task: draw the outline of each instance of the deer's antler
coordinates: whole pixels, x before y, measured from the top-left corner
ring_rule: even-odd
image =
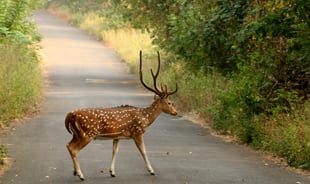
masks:
[[[139,66],[140,81],[143,86],[150,91],[151,91],[156,94],[162,98],[176,93],[178,89],[178,86],[176,82],[176,89],[173,91],[172,92],[168,92],[167,85],[164,85],[164,88],[162,82],[161,84],[161,90],[158,89],[157,84],[157,79],[159,74],[160,68],[160,56],[159,52],[157,52],[158,56],[158,67],[156,72],[155,75],[152,69],[151,70],[152,77],[153,79],[153,83],[154,87],[153,88],[148,86],[143,80],[142,67],[142,51],[140,51],[140,68]]]

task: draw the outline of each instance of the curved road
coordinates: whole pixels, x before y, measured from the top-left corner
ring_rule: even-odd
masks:
[[[137,79],[129,73],[128,69],[124,63],[120,61],[115,52],[81,31],[68,25],[45,11],[36,11],[35,20],[43,37],[42,46],[46,61],[45,66],[47,77],[45,96],[41,114],[29,122],[20,124],[10,135],[1,137],[0,143],[8,145],[9,154],[15,161],[12,167],[4,176],[0,177],[0,184],[26,184],[49,183],[60,184],[81,183],[79,179],[72,175],[73,166],[65,145],[71,138],[64,126],[64,118],[67,112],[80,107],[107,107],[128,104],[139,106],[146,106],[152,102],[152,95],[138,88],[139,84]],[[94,141],[79,153],[79,159],[85,178],[83,183],[144,184],[148,183],[169,184],[229,184],[236,183],[259,184],[303,184],[310,183],[310,178],[293,173],[270,162],[261,155],[245,147],[223,142],[217,138],[210,136],[207,129],[202,128],[186,120],[162,114],[159,118],[148,130],[145,136],[146,146],[149,158],[155,170],[155,176],[149,175],[140,154],[131,140],[124,140],[120,142],[120,150],[116,162],[116,178],[111,178],[108,171],[111,160],[112,141]]]

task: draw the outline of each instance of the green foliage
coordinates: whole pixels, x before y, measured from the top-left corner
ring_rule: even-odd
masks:
[[[286,25],[273,25],[286,19],[275,15],[266,15],[267,18],[263,18],[256,22],[252,21],[238,36],[241,42],[234,48],[238,53],[239,62],[238,67],[239,71],[238,76],[234,81],[234,85],[248,87],[244,89],[248,94],[239,99],[235,97],[232,101],[230,97],[237,94],[235,90],[229,91],[223,96],[222,103],[228,105],[220,107],[221,113],[216,121],[219,125],[224,122],[224,130],[236,124],[240,126],[231,133],[238,134],[241,141],[255,145],[257,147],[262,147],[262,143],[271,136],[267,134],[270,130],[264,128],[263,122],[268,120],[270,116],[282,116],[283,113],[288,114],[293,114],[296,109],[303,109],[302,104],[307,100],[309,93],[309,61],[306,62],[307,50],[295,50],[289,46],[290,35],[288,30],[285,31],[281,30]],[[295,119],[286,122],[285,126],[276,126],[273,131],[280,133],[285,137],[276,136],[269,145],[270,149],[287,158],[289,164],[298,167],[300,166],[305,167],[309,162],[309,152],[303,138],[296,136],[302,129],[296,128]],[[309,117],[297,122],[307,130]],[[241,118],[236,120],[227,118],[222,118],[223,114],[234,115]],[[247,109],[245,113],[236,111],[241,103],[241,109]],[[245,81],[240,80],[240,76],[242,78],[247,77]],[[306,142],[309,142],[309,137],[305,137]],[[295,58],[297,51],[299,56]],[[243,35],[247,39],[242,39]],[[248,83],[255,85],[249,85]],[[281,27],[278,29],[274,28]]]
[[[67,10],[75,14],[78,13],[85,14],[83,13],[98,11],[96,10],[104,9],[105,7],[103,3],[104,2],[108,1],[106,0],[43,0],[42,5],[43,6],[47,8],[55,5],[61,7],[66,7]]]
[[[242,142],[251,143],[258,138],[260,132],[259,127],[255,121],[253,121],[256,115],[261,111],[260,106],[262,99],[257,87],[261,79],[254,75],[250,76],[245,75],[241,76],[237,75],[236,76],[232,76],[227,85],[227,89],[219,91],[219,96],[217,102],[217,104],[213,106],[212,111],[214,114],[214,127],[224,133],[234,134],[238,136]]]
[[[169,86],[173,86],[176,82],[180,87],[179,91],[173,97],[179,109],[184,111],[188,111],[189,109],[193,112],[197,113],[201,116],[210,119],[210,116],[214,116],[211,113],[211,109],[215,104],[218,97],[218,92],[223,90],[227,88],[226,79],[217,72],[213,72],[206,75],[203,70],[194,73],[188,70],[185,63],[177,62],[172,62],[162,73],[162,77],[164,81],[169,83]]]
[[[305,9],[310,8],[309,3],[298,1],[294,4],[289,1],[282,1],[283,5],[266,3],[263,7],[258,7],[265,10],[264,14],[255,19],[258,15],[251,15],[248,22],[244,28],[239,31],[234,47],[238,57],[238,64],[241,69],[246,67],[254,71],[264,79],[259,86],[261,95],[265,98],[265,103],[262,108],[269,110],[275,107],[283,106],[283,108],[289,110],[292,105],[301,102],[299,99],[306,100],[310,94],[310,90],[309,79],[310,81],[309,39],[304,39],[307,37],[305,31],[310,31],[310,26],[306,24],[304,19],[306,15],[301,15],[295,12],[296,8],[303,4]]]
[[[12,42],[17,43],[30,44],[40,39],[40,37],[33,23],[29,22],[27,18],[30,14],[30,10],[35,4],[36,0],[26,0],[28,1],[20,0],[16,0],[12,1],[8,0],[2,0],[0,3],[0,43],[8,43]]]
[[[248,3],[249,1],[244,0],[226,1],[219,1],[215,0],[209,1],[184,0],[166,1],[159,1],[155,0],[147,1],[128,0],[119,2],[118,5],[123,13],[125,19],[129,20],[133,26],[150,32],[154,39],[154,43],[158,44],[163,48],[170,52],[176,54],[181,58],[185,60],[192,70],[208,69],[210,67],[215,67],[219,70],[227,72],[235,69],[235,61],[230,58],[231,52],[231,46],[234,39],[233,35],[242,24],[243,19],[246,15]]]
[[[266,149],[274,152],[287,159],[288,163],[293,166],[305,169],[310,169],[310,123],[309,119],[310,111],[310,103],[309,101],[305,103],[303,108],[297,109],[292,112],[288,114],[282,114],[275,116],[264,122],[266,136],[262,142],[262,146]]]
[[[235,71],[236,67],[236,62],[234,59],[234,54],[231,49],[232,44],[235,38],[233,36],[235,32],[239,29],[246,14],[247,7],[249,1],[239,0],[237,1],[214,1],[210,4],[199,1],[188,4],[180,9],[179,13],[174,15],[174,17],[171,22],[171,41],[165,42],[164,41],[163,46],[167,47],[170,51],[185,59],[192,70],[196,70],[202,68],[208,69],[209,67],[213,67],[225,74],[228,72]]]
[[[117,7],[109,7],[101,3],[105,0],[90,1],[92,0],[84,1],[77,0],[73,1],[59,0],[52,1],[48,1],[45,5],[56,9],[64,15],[65,15],[65,19],[69,19],[69,21],[75,25],[80,27],[84,30],[102,40],[105,32],[111,30],[115,30],[122,27],[127,27],[127,25],[124,21],[122,15],[118,10]]]
[[[35,110],[38,104],[41,94],[41,74],[40,65],[37,57],[35,52],[31,50],[24,46],[18,45],[0,45],[0,56],[1,54],[0,66],[0,128],[6,125],[14,118],[18,118],[23,116],[27,112],[31,112]]]
[[[167,1],[140,1],[134,0],[114,1],[119,8],[125,18],[131,22],[134,27],[149,31],[154,38],[154,43],[158,44],[167,51],[175,54],[185,61],[192,71],[203,70],[209,71],[211,67],[225,75],[229,75],[233,73],[244,75],[244,67],[248,71],[253,71],[263,79],[261,83],[257,85],[265,101],[261,108],[268,111],[275,107],[283,106],[289,110],[291,105],[284,96],[290,96],[296,92],[297,96],[306,99],[310,93],[309,34],[309,18],[308,11],[310,7],[309,2],[297,0],[291,1],[284,0],[278,1],[218,0],[208,1],[183,0]]]
[[[39,39],[39,35],[33,23],[30,23],[28,19],[31,10],[36,4],[37,0],[30,0],[26,1],[20,0],[13,1],[7,0],[0,1],[0,53],[1,57],[0,64],[0,123],[1,128],[14,118],[22,116],[30,107],[33,108],[40,95],[40,83],[41,79],[38,59],[34,51],[29,45],[30,44]]]
[[[0,165],[3,165],[4,163],[4,159],[6,158],[7,154],[7,150],[5,146],[4,145],[0,145]]]

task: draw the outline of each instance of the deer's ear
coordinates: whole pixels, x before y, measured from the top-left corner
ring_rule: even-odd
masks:
[[[154,95],[154,101],[155,101],[161,98],[160,96],[156,95]]]

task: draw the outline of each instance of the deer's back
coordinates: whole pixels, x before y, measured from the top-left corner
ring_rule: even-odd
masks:
[[[136,107],[130,106],[120,106],[122,107],[108,108],[99,108],[79,109],[71,112],[71,120],[79,130],[77,131],[83,132],[82,135],[87,137],[98,138],[102,137],[105,138],[130,138],[136,135],[144,133],[146,128],[145,118],[143,117],[141,109]]]

